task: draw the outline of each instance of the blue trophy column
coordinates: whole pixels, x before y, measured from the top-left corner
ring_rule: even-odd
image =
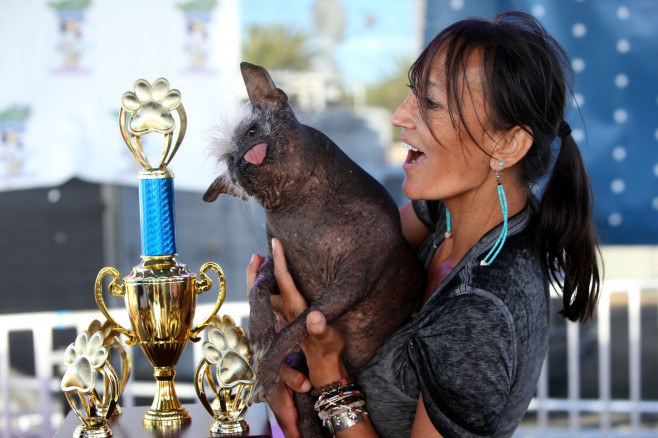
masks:
[[[142,256],[153,256],[172,255],[177,253],[175,223],[175,213],[173,179],[173,174],[166,169],[165,170],[147,171],[140,172],[139,190],[140,208],[141,239]]]

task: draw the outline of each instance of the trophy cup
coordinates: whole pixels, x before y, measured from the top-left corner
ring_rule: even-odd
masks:
[[[170,89],[167,79],[159,78],[152,85],[142,79],[135,81],[134,91],[124,93],[119,114],[119,126],[123,139],[142,168],[138,173],[142,254],[140,264],[134,267],[122,284],[120,274],[115,268],[105,267],[98,274],[95,285],[95,298],[99,309],[116,330],[127,337],[127,345],[138,344],[154,368],[157,390],[151,407],[143,418],[146,427],[175,427],[191,422],[189,413],[180,403],[174,387],[175,367],[189,339],[196,342],[201,331],[206,328],[221,306],[225,295],[225,279],[220,266],[209,261],[201,267],[199,279],[177,260],[174,207],[173,174],[167,167],[182,142],[187,126],[187,121],[179,90]],[[219,292],[215,307],[202,324],[192,329],[197,295],[210,289],[213,283],[205,272],[213,270],[219,278]],[[124,299],[133,331],[121,326],[111,317],[103,299],[103,279],[108,275],[112,277],[108,287],[110,294]],[[164,134],[165,145],[157,167],[151,166],[142,144],[142,136],[151,133]],[[172,115],[173,110],[177,113],[180,126],[174,143],[176,121]]]

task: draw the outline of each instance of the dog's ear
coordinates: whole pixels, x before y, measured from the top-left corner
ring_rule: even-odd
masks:
[[[254,106],[263,105],[273,110],[283,109],[287,105],[288,97],[283,91],[277,88],[268,72],[263,67],[245,62],[241,62],[240,67],[241,71],[248,95],[251,102]]]
[[[236,189],[235,187],[225,175],[219,175],[211,184],[207,190],[201,198],[206,202],[212,202],[216,200],[220,194],[224,193],[247,201],[248,198],[245,194]]]

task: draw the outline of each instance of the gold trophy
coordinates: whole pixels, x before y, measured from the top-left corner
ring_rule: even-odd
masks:
[[[67,368],[60,385],[72,410],[82,423],[74,430],[73,438],[97,438],[113,436],[108,423],[114,413],[120,393],[120,386],[118,377],[108,360],[109,351],[104,342],[104,333],[98,330],[92,335],[87,331],[83,331],[77,337],[74,343],[70,344],[65,352],[65,361]],[[102,375],[104,392],[101,397],[96,390],[96,373]]]
[[[208,340],[202,347],[204,357],[199,364],[196,370],[194,379],[196,392],[203,405],[214,420],[210,428],[212,436],[233,434],[240,435],[249,430],[248,424],[240,415],[246,406],[257,376],[252,368],[253,361],[252,354],[247,336],[243,328],[236,326],[232,318],[225,314],[222,318],[216,317],[207,332]],[[211,403],[206,392],[206,384],[215,395],[215,400]],[[213,376],[212,366],[216,368]]]
[[[205,263],[200,270],[200,279],[177,260],[174,207],[173,174],[167,167],[181,143],[186,130],[187,121],[179,90],[170,89],[167,79],[159,78],[152,85],[142,79],[135,81],[134,92],[124,92],[119,117],[119,126],[124,141],[142,167],[138,175],[139,184],[142,261],[122,280],[116,268],[105,267],[98,274],[95,285],[95,297],[99,309],[118,332],[126,336],[128,345],[138,344],[154,368],[157,390],[151,407],[143,418],[145,426],[175,427],[191,422],[189,413],[180,403],[174,387],[175,367],[189,339],[196,342],[201,331],[208,326],[220,307],[225,297],[225,279],[220,266],[215,263]],[[205,272],[209,270],[215,271],[219,279],[219,294],[213,311],[200,326],[192,328],[197,295],[210,289],[213,283]],[[133,330],[124,329],[111,317],[103,299],[103,280],[108,275],[112,276],[108,288],[112,295],[124,298]],[[157,167],[151,167],[140,138],[149,133],[164,134],[165,146]],[[173,142],[176,121],[172,114],[175,109],[180,124],[175,143]]]
[[[90,324],[87,330],[88,335],[92,336],[99,332],[103,335],[103,342],[102,346],[105,347],[108,353],[108,362],[110,359],[113,351],[117,352],[119,356],[118,360],[121,369],[121,373],[116,373],[119,380],[118,395],[117,399],[121,396],[126,386],[132,371],[132,359],[129,351],[124,348],[120,341],[120,334],[112,324],[106,321],[102,324],[96,318]],[[96,407],[97,411],[102,414],[108,410],[109,406],[104,403],[98,403]],[[109,380],[104,379],[104,394],[110,392],[109,384]],[[117,403],[112,416],[116,416],[121,415],[121,408]]]

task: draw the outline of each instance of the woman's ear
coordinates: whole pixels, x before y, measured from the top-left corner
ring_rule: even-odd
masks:
[[[508,168],[520,161],[526,154],[532,145],[534,140],[532,132],[530,128],[526,126],[522,127],[517,125],[512,128],[504,134],[502,140],[492,152],[492,156],[490,160],[490,165],[492,169],[498,169],[501,167],[500,162],[503,162],[505,167]]]

